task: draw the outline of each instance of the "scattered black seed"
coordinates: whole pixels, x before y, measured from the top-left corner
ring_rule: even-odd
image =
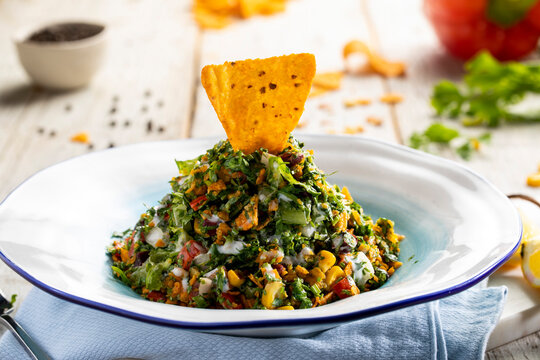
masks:
[[[89,145],[88,143],[88,149],[90,150],[94,149],[94,144],[90,143]]]
[[[141,108],[141,112],[146,113],[148,111],[148,107],[145,105],[144,104]]]
[[[267,106],[266,103],[262,103],[262,108],[265,108]]]
[[[263,94],[265,93],[266,89],[265,87],[261,87],[260,89],[260,93]]]
[[[298,87],[302,84],[298,83],[295,83],[294,86],[296,87]]]
[[[275,106],[272,106],[272,108],[275,108]]]
[[[124,125],[124,127],[129,127],[131,123],[130,120],[125,120]]]
[[[110,144],[109,142],[108,148],[114,148],[115,146],[115,144],[111,142]]]
[[[112,98],[113,103],[114,102],[118,102],[119,98],[119,96],[118,95],[114,95]]]
[[[255,120],[254,123],[254,125],[257,125],[258,124],[258,120]]]
[[[231,66],[234,66],[235,64],[235,62],[231,62]]]
[[[111,114],[115,114],[117,112],[117,108],[114,106],[110,109],[109,113]]]
[[[157,106],[160,108],[164,106],[164,102],[165,101],[161,100],[157,102]]]
[[[295,107],[294,110],[297,111],[300,109],[297,107]]]
[[[145,97],[150,97],[152,94],[151,89],[150,91],[149,89],[145,91],[144,94]]]
[[[277,85],[272,83],[269,83],[269,88],[273,90],[274,89],[276,89]]]
[[[51,132],[50,130],[49,136],[52,137],[56,136],[56,131],[52,130]]]
[[[152,132],[153,126],[152,120],[148,120],[146,128],[147,128],[147,132]]]
[[[231,89],[234,89],[235,85],[236,84],[231,84]]]
[[[40,128],[39,127],[37,131],[39,134],[43,134],[45,131],[45,129],[41,127]]]
[[[291,77],[292,79],[296,79],[297,77],[297,75],[292,75]]]
[[[265,71],[260,71],[258,75],[259,77],[265,75]]]
[[[276,113],[275,117],[277,118],[278,116]]]
[[[248,85],[247,88],[251,88],[252,86],[253,85]]]
[[[70,104],[66,104],[65,106],[65,110],[66,112],[70,112],[72,109],[72,105]]]
[[[161,126],[159,126],[157,130],[158,130],[159,133],[161,133],[165,131],[165,127]]]
[[[116,125],[116,121],[112,120],[111,122],[110,120],[109,126],[111,127],[115,127]]]

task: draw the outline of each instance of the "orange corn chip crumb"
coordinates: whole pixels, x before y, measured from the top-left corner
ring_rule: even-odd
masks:
[[[384,103],[391,104],[395,104],[399,103],[403,101],[403,96],[400,95],[395,93],[388,93],[382,96],[381,95],[380,101]]]
[[[527,185],[531,187],[540,187],[540,173],[535,173],[537,174],[532,174],[527,177]]]
[[[83,132],[76,134],[75,135],[71,137],[71,141],[80,143],[87,144],[91,141],[89,141],[89,136],[87,133]]]
[[[358,98],[356,99],[349,99],[344,101],[344,105],[347,107],[351,107],[360,106],[370,105],[372,101],[370,99],[364,98]]]
[[[388,77],[395,77],[404,75],[406,68],[405,64],[401,62],[391,62],[385,59],[381,56],[371,51],[365,43],[357,40],[354,40],[347,43],[344,47],[343,52],[343,56],[345,60],[352,54],[357,53],[361,53],[367,57],[369,67],[378,74]]]
[[[382,121],[381,119],[376,117],[370,117],[372,116],[368,117],[367,117],[366,121],[371,124],[375,126],[380,126],[382,125]]]

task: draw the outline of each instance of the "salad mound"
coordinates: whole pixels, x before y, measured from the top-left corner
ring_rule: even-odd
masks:
[[[393,222],[383,218],[373,221],[352,198],[348,190],[328,183],[325,174],[314,164],[313,153],[291,136],[285,148],[275,156],[262,148],[247,155],[240,150],[235,151],[228,141],[222,141],[194,160],[177,161],[179,175],[170,181],[172,191],[155,206],[143,213],[134,227],[114,236],[114,240],[108,251],[111,257],[113,274],[148,300],[191,307],[235,309],[302,309],[315,307],[377,288],[384,284],[401,264],[398,260],[400,235],[395,234]]]

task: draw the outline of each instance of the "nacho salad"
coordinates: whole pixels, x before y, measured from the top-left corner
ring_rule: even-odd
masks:
[[[277,309],[288,310],[312,308],[378,288],[383,285],[401,264],[398,260],[400,236],[394,232],[394,222],[384,218],[372,220],[354,200],[346,187],[340,188],[327,182],[327,175],[314,163],[314,154],[290,134],[299,118],[313,78],[315,63],[312,54],[299,54],[266,59],[228,63],[203,69],[202,81],[228,137],[195,159],[176,162],[180,173],[170,181],[171,191],[157,205],[146,210],[132,229],[113,235],[113,244],[108,247],[114,275],[146,299],[183,306],[220,309]],[[276,118],[269,126],[275,130],[269,133],[264,122]]]

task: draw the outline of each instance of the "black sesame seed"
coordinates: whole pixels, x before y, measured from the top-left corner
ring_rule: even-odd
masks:
[[[65,104],[65,110],[66,112],[70,112],[72,110],[72,106],[71,104],[67,104],[66,106]]]
[[[236,84],[231,84],[231,89],[234,89],[235,85]]]
[[[147,124],[146,125],[147,132],[151,132],[153,128],[153,125],[152,120],[148,120]]]
[[[112,120],[109,124],[110,127],[115,127],[116,125],[116,121]]]
[[[161,100],[157,102],[157,106],[160,108],[164,106],[164,102],[165,101]]]
[[[150,91],[149,89],[145,91],[144,94],[145,97],[150,97],[152,94],[151,89]]]
[[[295,83],[294,86],[296,87],[298,87],[302,84],[298,83]]]
[[[269,83],[269,88],[273,90],[274,89],[276,89],[277,85],[272,83]]]
[[[114,148],[115,146],[115,144],[111,142],[110,144],[109,142],[108,148]]]
[[[145,105],[144,104],[141,108],[141,112],[146,113],[148,111],[148,107]]]
[[[109,113],[111,114],[115,114],[117,112],[117,108],[113,106],[110,110]]]
[[[295,107],[294,110],[297,111],[300,109],[297,107]]]
[[[253,85],[248,85],[247,88],[251,88],[252,86]]]
[[[112,98],[113,103],[114,102],[118,102],[119,100],[119,96],[118,95],[114,95]]]
[[[296,79],[297,77],[297,75],[291,75],[292,80],[293,79]]]
[[[45,131],[45,129],[41,127],[40,128],[39,127],[37,131],[39,134],[43,134]]]
[[[161,133],[165,131],[165,127],[161,126],[159,126],[157,130],[158,130],[159,133]]]
[[[56,136],[56,131],[52,130],[51,132],[50,130],[49,136],[52,137]]]
[[[88,143],[88,149],[90,150],[94,149],[94,144],[90,143],[89,145]]]
[[[258,75],[259,77],[265,75],[265,71],[260,71]]]
[[[264,103],[262,103],[262,108],[265,108],[267,105]]]
[[[263,94],[266,92],[266,91],[265,87],[261,87],[260,89],[260,93]]]
[[[231,62],[231,65],[234,66],[235,64],[235,62]]]
[[[125,120],[124,125],[124,127],[129,127],[131,123],[130,122],[129,120]]]

